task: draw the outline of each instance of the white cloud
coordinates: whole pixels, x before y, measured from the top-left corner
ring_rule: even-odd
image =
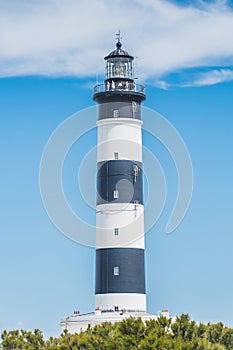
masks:
[[[216,70],[217,69],[207,72],[199,73],[194,81],[191,82],[183,85],[184,87],[191,86],[198,86],[196,87],[202,86],[206,86],[213,85],[224,82],[228,82],[233,81],[233,70],[228,69],[224,69]]]
[[[164,80],[158,80],[160,79],[156,80],[155,80],[153,84],[155,86],[159,88],[164,90],[168,90],[171,86],[171,84],[170,84]]]
[[[123,45],[130,53],[139,57],[139,76],[145,79],[153,78],[161,82],[163,76],[177,70],[198,67],[209,67],[217,65],[223,67],[233,63],[233,10],[227,6],[227,1],[218,0],[209,4],[199,0],[195,6],[180,6],[165,0],[134,0],[128,1],[88,0],[84,1],[70,0],[47,0],[35,1],[23,0],[19,2],[15,0],[0,2],[0,76],[14,76],[40,74],[54,76],[71,75],[83,77],[103,73],[104,69],[103,57],[114,47],[114,34],[120,26],[123,38]]]

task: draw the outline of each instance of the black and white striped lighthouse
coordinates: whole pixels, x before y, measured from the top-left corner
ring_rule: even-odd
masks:
[[[134,58],[122,49],[119,35],[115,50],[105,57],[106,65],[106,78],[104,84],[95,85],[93,100],[98,103],[98,140],[97,163],[98,170],[97,175],[96,232],[96,267],[95,308],[104,311],[119,311],[123,310],[133,312],[146,311],[145,276],[144,249],[144,216],[142,167],[141,104],[145,99],[144,87],[136,84],[134,80]]]
[[[123,50],[119,34],[115,48],[105,59],[106,63],[106,78],[103,84],[97,84],[94,89],[94,101],[98,103],[98,118],[97,125],[98,133],[97,156],[97,191],[96,214],[96,266],[95,289],[95,312],[84,313],[76,312],[72,315],[62,319],[60,324],[62,329],[66,329],[73,333],[84,331],[88,328],[106,322],[117,322],[129,317],[140,317],[144,322],[151,319],[157,319],[157,316],[147,313],[146,308],[144,240],[143,174],[142,169],[142,135],[141,104],[145,99],[144,87],[134,83],[134,57]],[[161,315],[169,317],[167,310],[162,310]]]

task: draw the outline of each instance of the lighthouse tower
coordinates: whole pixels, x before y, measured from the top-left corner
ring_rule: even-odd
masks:
[[[145,99],[144,87],[136,84],[134,80],[133,65],[134,57],[123,49],[118,35],[116,48],[105,57],[106,65],[106,74],[104,83],[95,86],[93,99],[98,105],[97,181],[96,216],[96,252],[95,283],[95,312],[83,314],[76,310],[73,315],[62,319],[60,324],[63,329],[67,329],[70,333],[84,331],[89,325],[93,326],[106,321],[115,322],[128,317],[140,317],[144,321],[157,318],[157,316],[146,313],[144,230],[143,179],[142,166],[142,137],[141,104]]]
[[[98,103],[98,140],[97,163],[98,172],[97,179],[96,230],[96,269],[95,308],[104,311],[146,311],[145,276],[144,251],[144,218],[142,172],[141,104],[145,99],[144,87],[136,85],[134,81],[133,64],[134,58],[122,48],[119,35],[115,50],[105,57],[106,65],[106,78],[104,84],[97,85],[94,90],[94,101]]]

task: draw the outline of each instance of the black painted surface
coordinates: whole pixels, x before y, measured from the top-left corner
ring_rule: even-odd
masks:
[[[109,160],[111,161],[101,162],[98,163],[97,186],[97,205],[101,204],[114,202],[115,203],[138,203],[143,204],[142,176],[142,166],[141,162],[132,161],[126,160]],[[114,191],[118,189],[119,198],[114,198]],[[136,176],[134,170],[136,166],[139,171]]]
[[[139,103],[143,102],[146,98],[145,94],[140,92],[128,91],[107,91],[103,92],[95,93],[93,97],[93,100],[99,104],[107,102],[122,101],[126,101],[130,102],[132,101],[136,101]]]
[[[114,118],[118,117],[119,118],[124,118],[141,119],[141,107],[139,103],[135,101],[124,101],[126,102],[118,101],[114,101],[110,103],[108,102],[100,104],[98,108],[98,118],[99,120],[103,119]]]
[[[116,293],[136,293],[145,294],[145,277],[144,254],[144,249],[132,248],[107,248],[103,249],[96,249],[96,287],[95,294]],[[114,276],[114,267],[119,267],[119,275]]]

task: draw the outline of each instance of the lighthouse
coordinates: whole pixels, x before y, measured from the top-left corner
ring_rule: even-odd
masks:
[[[146,311],[145,276],[144,239],[144,217],[142,171],[141,103],[145,100],[144,87],[136,84],[134,80],[134,57],[124,50],[118,36],[116,48],[105,57],[106,67],[105,82],[95,87],[93,99],[98,105],[98,119],[97,124],[98,130],[97,163],[97,170],[96,233],[96,262],[95,307],[104,311],[117,311],[121,310],[132,311]]]
[[[145,259],[144,222],[143,181],[142,136],[141,103],[146,99],[144,86],[136,84],[134,78],[134,57],[122,48],[122,44],[118,35],[115,49],[105,57],[106,69],[104,83],[95,85],[93,99],[98,104],[98,114],[97,127],[98,133],[97,156],[96,207],[95,298],[95,311],[85,314],[75,311],[73,315],[63,318],[60,323],[61,327],[72,333],[87,329],[88,325],[92,326],[108,321],[114,323],[128,317],[140,317],[144,321],[158,318],[146,312]]]

